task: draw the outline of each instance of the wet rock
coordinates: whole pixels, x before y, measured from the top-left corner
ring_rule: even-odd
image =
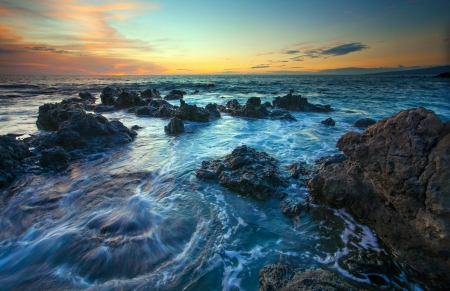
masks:
[[[266,103],[265,101],[263,105],[267,108],[272,107],[272,104],[270,102],[266,101]]]
[[[192,94],[194,95],[199,94],[199,90],[195,90]]]
[[[95,113],[110,112],[114,111],[116,110],[114,106],[115,105],[98,105],[96,106],[95,106],[93,110]]]
[[[70,155],[67,151],[62,148],[58,146],[48,149],[42,151],[42,156],[40,159],[40,163],[42,167],[51,169],[52,170],[57,171],[61,171],[68,167],[70,163]]]
[[[160,118],[165,117],[172,117],[174,116],[176,111],[176,107],[164,100],[151,100],[151,102],[146,106],[137,107],[133,110],[136,114],[137,115],[145,115],[147,116]]]
[[[303,272],[296,272],[288,266],[284,265],[268,265],[261,269],[259,274],[260,280],[260,291],[302,291],[300,290],[309,291],[338,290],[347,290],[356,291],[357,289],[346,283],[337,275],[328,271],[317,269],[310,269]]]
[[[277,109],[272,111],[268,114],[274,119],[290,121],[297,121],[297,119],[293,116],[286,110],[283,110]]]
[[[16,140],[15,136],[7,135],[1,135],[0,138],[0,189],[6,186],[14,180],[18,176],[24,173],[24,168],[21,162],[26,158],[30,156],[29,148],[24,142],[20,140]]]
[[[186,130],[184,130],[184,125],[183,121],[175,117],[173,118],[172,118],[170,122],[164,129],[166,133],[171,134],[177,134],[182,133]]]
[[[316,175],[318,171],[331,164],[340,163],[346,160],[345,154],[336,154],[334,155],[328,156],[320,158],[312,164],[308,164],[303,161],[293,163],[287,167],[287,168],[290,173],[291,178],[298,179],[300,178],[303,182],[307,184],[311,178],[312,178]]]
[[[149,88],[140,93],[142,98],[146,98],[157,99],[162,98],[160,92],[156,89],[151,89]]]
[[[363,128],[367,128],[367,127],[376,123],[376,121],[370,118],[363,118],[358,120],[351,126],[356,127]]]
[[[179,108],[177,108],[175,113],[174,116],[180,119],[184,120],[201,122],[205,122],[209,121],[209,120],[211,113],[203,108],[202,107],[198,107],[195,105],[191,105],[187,104],[184,100],[180,100],[180,104]]]
[[[105,87],[102,91],[100,97],[102,105],[114,105],[115,98],[118,96],[119,92],[119,91],[114,89],[110,87]]]
[[[185,91],[177,90],[172,90],[169,94],[164,97],[165,100],[176,100],[183,99],[183,96],[187,94],[186,93]]]
[[[216,104],[215,103],[213,104],[209,103],[211,104],[206,105],[205,109],[210,113],[210,117],[216,119],[220,118],[221,116],[219,109],[219,106]]]
[[[118,97],[114,102],[114,108],[118,110],[137,106],[144,105],[143,102],[139,96],[134,92],[132,92],[122,91]]]
[[[434,77],[435,78],[450,78],[450,72],[446,72],[442,73]]]
[[[328,118],[326,119],[322,121],[321,120],[321,124],[327,125],[330,126],[335,126],[335,122],[332,118]]]
[[[257,199],[262,200],[272,197],[281,198],[284,194],[281,188],[287,186],[286,180],[279,171],[277,163],[274,158],[270,157],[267,153],[258,151],[244,145],[238,147],[223,159],[207,161],[202,162],[201,169],[196,172],[197,177],[203,179],[212,179],[217,180],[219,184],[234,191],[238,192],[244,195],[251,195]]]
[[[334,206],[346,208],[376,232],[397,254],[400,260],[404,261],[431,278],[430,284],[437,289],[450,289],[450,280],[448,276],[450,269],[450,197],[450,173],[449,169],[450,159],[450,121],[444,124],[432,111],[420,108],[401,111],[392,117],[378,121],[375,125],[369,127],[361,134],[350,132],[342,136],[337,143],[337,147],[344,152],[347,160],[342,163],[328,165],[317,174],[309,183],[311,199],[317,203],[324,202]]]
[[[312,112],[329,112],[334,110],[328,105],[313,104],[309,103],[307,99],[300,96],[294,95],[293,96],[292,92],[283,97],[276,97],[272,103],[274,107],[277,107],[293,111]]]
[[[86,91],[84,92],[80,92],[79,95],[80,98],[85,101],[90,101],[95,102],[96,98],[90,93]]]
[[[286,199],[281,202],[280,207],[281,210],[284,215],[289,216],[296,216],[300,214],[303,211],[309,207],[303,202],[297,201],[290,199]]]
[[[131,130],[138,130],[144,128],[138,125],[133,125],[131,128]]]
[[[65,121],[69,120],[73,115],[78,114],[84,112],[81,105],[77,103],[73,102],[63,102],[61,103],[49,103],[39,106],[38,112],[38,116],[36,124],[39,129],[51,131],[55,131],[59,129],[61,124]]]
[[[209,83],[204,86],[208,89],[215,87],[215,84],[213,83]]]

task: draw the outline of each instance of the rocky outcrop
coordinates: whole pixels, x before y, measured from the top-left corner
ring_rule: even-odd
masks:
[[[272,101],[273,106],[285,109],[292,111],[311,112],[329,112],[333,110],[330,105],[313,104],[309,103],[307,99],[300,96],[290,93],[282,97],[277,97]]]
[[[137,106],[144,105],[145,105],[145,101],[144,103],[139,96],[134,92],[132,92],[122,91],[118,97],[118,98],[114,100],[114,108],[117,110],[124,109]]]
[[[149,88],[140,93],[142,98],[146,98],[157,99],[162,98],[160,92],[156,89],[151,89]]]
[[[120,91],[112,88],[110,87],[105,87],[102,91],[100,97],[102,105],[114,105],[115,98],[119,95]]]
[[[215,104],[208,103],[210,104],[206,105],[205,110],[207,110],[210,114],[210,118],[215,119],[217,119],[221,117],[220,110],[219,112],[219,107],[218,105],[214,103]]]
[[[171,119],[170,123],[166,126],[164,128],[165,132],[169,134],[176,134],[183,133],[185,130],[183,121],[175,117]]]
[[[288,266],[284,265],[269,265],[261,269],[259,274],[260,282],[260,291],[318,291],[327,290],[354,291],[359,290],[344,282],[338,275],[337,275],[328,271],[317,269],[310,269],[303,272],[296,272]]]
[[[219,106],[219,110],[222,112],[228,113],[233,116],[247,117],[252,118],[262,119],[271,117],[272,119],[276,119],[292,121],[296,121],[296,119],[288,112],[284,110],[277,110],[269,111],[266,105],[261,103],[261,99],[258,97],[252,97],[247,100],[246,105],[242,106],[236,99],[229,101],[225,106]]]
[[[363,128],[367,128],[367,127],[375,124],[377,122],[373,119],[369,118],[363,118],[358,120],[351,126],[356,127]]]
[[[277,162],[265,152],[261,152],[244,145],[238,147],[223,159],[207,161],[203,161],[201,168],[196,172],[196,176],[201,179],[215,180],[221,185],[232,190],[240,193],[244,195],[251,195],[257,199],[262,200],[272,197],[279,198],[283,196],[282,187],[286,187],[286,180],[281,174],[278,168]]]
[[[450,78],[450,72],[446,72],[442,73],[434,77],[435,78]]]
[[[2,135],[0,138],[0,188],[4,187],[13,181],[16,177],[24,173],[24,168],[21,162],[30,155],[29,149],[27,145],[21,140],[16,140],[15,136],[9,135]]]
[[[165,100],[176,100],[183,99],[183,96],[187,94],[186,93],[185,91],[177,90],[172,90],[169,94],[164,97]]]
[[[42,155],[40,159],[40,164],[43,168],[47,168],[55,171],[59,171],[63,170],[69,166],[71,158],[69,153],[65,150],[62,148],[58,146],[48,149],[42,151]]]
[[[50,103],[39,106],[38,112],[38,116],[36,124],[39,129],[51,131],[55,131],[59,129],[61,124],[66,121],[70,119],[73,115],[82,113],[84,111],[82,107],[79,103],[71,102],[62,102],[60,103]]]
[[[85,92],[81,92],[80,91],[79,96],[82,100],[87,101],[95,102],[96,98],[90,93],[86,91]]]
[[[184,120],[201,122],[205,122],[209,121],[210,116],[210,112],[201,107],[197,107],[196,105],[191,105],[187,104],[184,100],[180,100],[180,105],[176,110],[174,114],[174,116],[180,119]]]
[[[205,122],[209,121],[211,113],[203,108],[195,105],[191,105],[187,104],[184,100],[180,100],[180,106],[174,106],[164,100],[152,100],[147,106],[143,106],[134,108],[133,111],[138,115],[144,115],[152,117],[175,117],[179,119],[184,120],[200,122]]]
[[[351,132],[342,136],[337,143],[337,147],[344,152],[347,159],[344,163],[331,164],[320,171],[309,183],[311,199],[317,203],[324,202],[334,206],[346,208],[353,213],[364,223],[371,227],[397,254],[399,259],[406,262],[425,275],[430,277],[430,284],[436,289],[450,289],[450,218],[450,122],[444,123],[431,111],[420,107],[416,109],[404,110],[369,127],[362,133]]]
[[[322,121],[321,120],[321,124],[323,124],[329,126],[335,126],[335,122],[331,117],[326,119]]]

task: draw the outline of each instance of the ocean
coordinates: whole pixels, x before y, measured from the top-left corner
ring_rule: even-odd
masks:
[[[260,97],[263,103],[285,95],[291,90],[315,104],[329,104],[335,111],[328,113],[290,112],[298,121],[243,118],[222,114],[222,118],[205,123],[185,121],[186,134],[168,135],[163,131],[170,119],[142,117],[123,111],[102,113],[106,118],[119,120],[128,127],[135,125],[142,127],[134,141],[126,145],[88,156],[73,163],[62,173],[28,174],[20,177],[0,193],[0,290],[259,290],[259,269],[268,264],[286,264],[299,270],[322,268],[338,274],[347,281],[361,288],[395,290],[427,290],[426,279],[396,257],[378,236],[344,210],[314,204],[295,217],[286,217],[281,213],[279,200],[258,201],[250,197],[240,195],[210,181],[199,180],[194,174],[203,161],[223,157],[239,146],[244,144],[273,156],[282,168],[297,161],[311,163],[322,157],[339,153],[335,143],[346,132],[363,130],[351,126],[356,120],[367,117],[377,120],[391,116],[401,110],[421,106],[434,111],[444,122],[450,120],[450,80],[427,77],[230,75],[221,76],[0,76],[0,134],[14,133],[25,137],[42,133],[36,126],[38,106],[76,96],[86,90],[98,98],[102,89],[107,86],[133,91],[143,91],[148,88],[160,90],[162,97],[174,89],[184,90],[186,103],[203,107],[210,103],[222,105],[235,98],[243,105],[249,97]],[[287,192],[290,199],[307,202],[308,190],[292,179]],[[384,262],[383,268],[354,269],[354,262],[368,257],[375,257]],[[330,116],[337,122],[333,128],[320,123]],[[178,106],[178,100],[169,102]]]

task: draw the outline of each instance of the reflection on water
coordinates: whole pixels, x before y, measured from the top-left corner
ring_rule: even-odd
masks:
[[[90,78],[82,77],[22,77],[13,79],[3,76],[0,107],[0,134],[12,132],[33,134],[37,132],[35,124],[38,106],[46,102],[57,102],[87,89],[96,95],[108,84],[137,91],[155,87],[164,94],[173,89],[199,90],[201,94],[185,96],[186,103],[204,106],[209,103],[223,104],[232,97],[244,103],[248,97],[258,96],[265,102],[294,88],[314,103],[331,104],[335,111],[329,114],[309,113],[293,113],[298,122],[236,118],[227,115],[208,123],[184,122],[189,133],[176,136],[166,136],[163,128],[170,120],[134,116],[123,111],[104,114],[107,118],[118,118],[127,126],[138,125],[142,127],[134,143],[91,156],[72,164],[66,172],[36,176],[30,174],[19,179],[1,193],[0,231],[0,289],[47,290],[75,289],[128,290],[258,290],[259,269],[270,263],[288,264],[299,269],[319,267],[340,273],[347,280],[362,287],[411,290],[427,289],[420,278],[406,266],[401,265],[371,230],[357,222],[346,211],[313,205],[295,218],[284,217],[279,208],[279,201],[256,201],[229,191],[210,181],[200,181],[193,175],[203,161],[228,155],[237,145],[244,144],[266,152],[278,160],[281,166],[300,161],[311,162],[322,156],[338,153],[335,143],[342,134],[354,129],[350,125],[360,117],[380,119],[391,115],[402,109],[421,105],[434,110],[445,120],[450,120],[450,106],[447,83],[433,79],[372,78],[366,77],[259,77],[239,76]],[[286,193],[296,200],[306,200],[307,190],[292,182]],[[330,116],[337,122],[335,127],[324,126],[319,122]],[[215,83],[216,87],[205,89],[205,83]]]

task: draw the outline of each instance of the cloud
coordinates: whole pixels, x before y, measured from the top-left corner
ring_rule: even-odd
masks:
[[[194,70],[188,69],[176,69],[179,71],[192,71]]]
[[[36,51],[43,51],[57,53],[69,53],[68,51],[64,50],[58,50],[54,48],[50,48],[43,46],[36,46],[34,47],[25,47],[28,49]]]
[[[0,54],[10,54],[23,53],[27,51],[21,50],[14,50],[4,49],[0,48]]]
[[[261,64],[263,65],[252,66],[251,69],[268,68],[271,66],[267,65]]]
[[[274,53],[272,52],[265,52],[267,53],[262,53],[255,55],[257,56],[261,56],[270,55]]]
[[[297,50],[286,50],[288,51],[283,51],[284,54],[297,54],[300,52]]]
[[[298,56],[293,58],[292,58],[289,60],[296,61],[303,61],[304,60],[303,56]]]
[[[338,46],[323,50],[321,53],[322,55],[337,56],[345,55],[350,53],[364,50],[370,47],[366,45],[365,45],[360,42],[356,43],[343,44]]]

